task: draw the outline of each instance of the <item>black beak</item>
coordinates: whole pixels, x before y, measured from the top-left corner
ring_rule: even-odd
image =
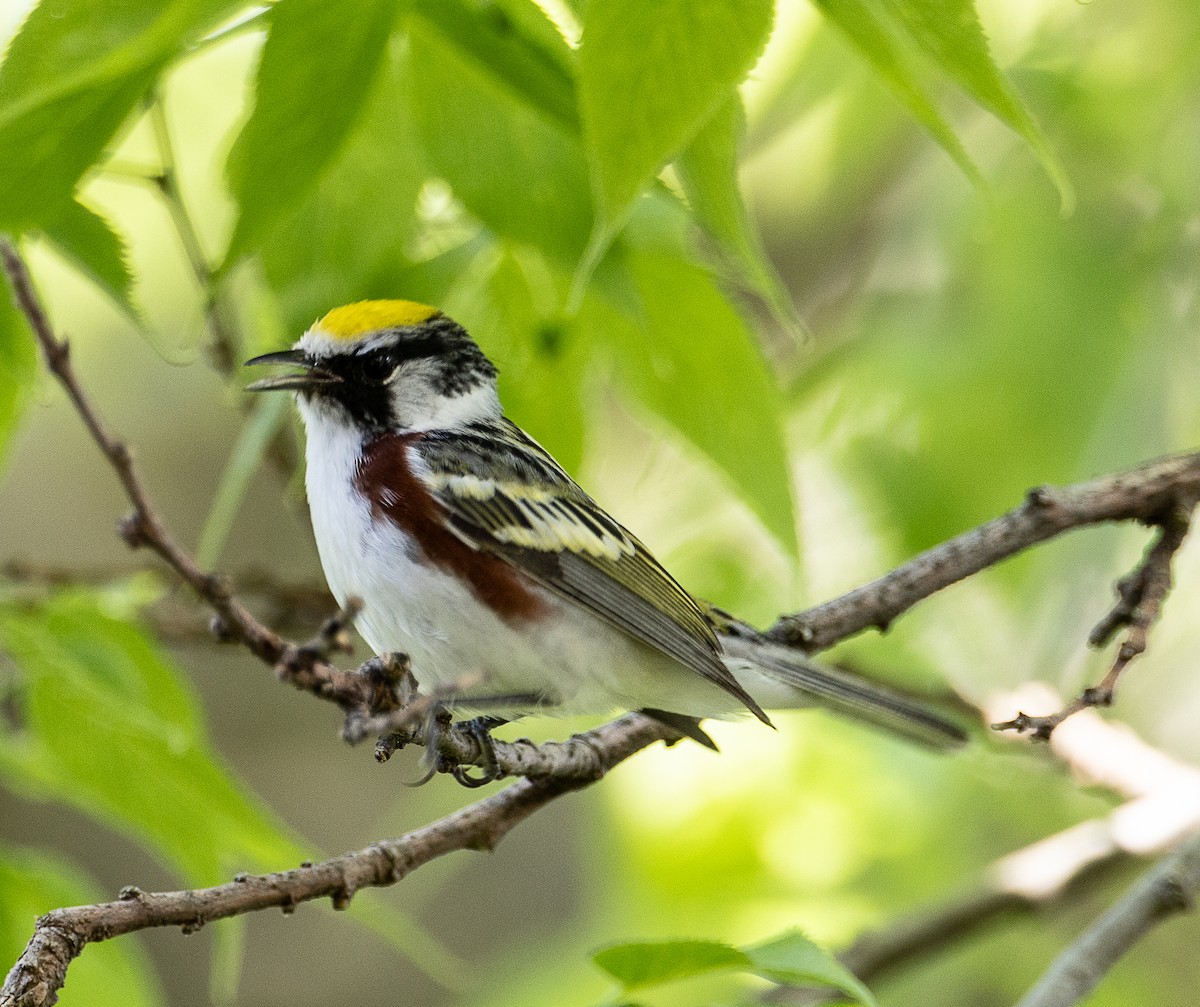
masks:
[[[258,380],[247,386],[245,390],[253,392],[275,390],[308,390],[342,382],[340,377],[319,367],[300,350],[288,350],[265,354],[246,361],[244,366],[273,365],[283,364],[297,366],[304,369],[299,373],[287,374]]]

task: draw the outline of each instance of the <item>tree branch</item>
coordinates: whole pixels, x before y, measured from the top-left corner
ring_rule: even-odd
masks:
[[[1043,487],[1029,491],[1022,505],[987,523],[924,552],[884,576],[828,602],[796,614],[782,616],[767,633],[774,639],[815,653],[870,627],[885,631],[892,622],[918,602],[947,587],[1032,546],[1073,529],[1108,522],[1135,521],[1159,526],[1178,512],[1191,513],[1200,497],[1200,452],[1156,460],[1130,470],[1063,488]]]
[[[1075,943],[1059,956],[1038,982],[1019,1003],[1017,1007],[1070,1007],[1086,997],[1122,956],[1153,927],[1174,914],[1191,909],[1200,886],[1200,834],[1196,834],[1142,876],[1113,907],[1096,921]]]
[[[152,927],[177,926],[189,934],[211,921],[274,907],[290,913],[302,902],[329,897],[336,909],[346,909],[357,890],[394,884],[431,860],[459,850],[491,850],[517,825],[543,805],[604,775],[608,770],[661,737],[661,727],[647,718],[632,715],[600,727],[576,739],[594,754],[596,775],[589,779],[559,775],[539,780],[526,779],[420,829],[317,864],[305,864],[292,870],[257,876],[239,875],[234,881],[205,889],[146,894],[135,888],[124,888],[118,901],[55,910],[38,919],[34,934],[0,990],[0,1007],[41,1007],[55,1002],[69,966],[87,944]]]
[[[221,639],[240,641],[261,660],[280,669],[283,677],[344,707],[353,708],[363,701],[362,685],[353,675],[339,670],[284,639],[261,623],[233,596],[225,577],[202,570],[166,529],[142,483],[128,447],[108,430],[78,381],[71,362],[68,342],[57,339],[42,307],[25,264],[10,242],[0,239],[0,256],[18,306],[27,318],[44,353],[48,367],[66,391],[92,437],[109,462],[135,510],[117,524],[119,533],[131,548],[147,547],[160,556],[217,614],[214,630]]]

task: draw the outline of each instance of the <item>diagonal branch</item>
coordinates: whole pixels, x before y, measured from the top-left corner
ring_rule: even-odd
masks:
[[[1063,488],[1042,487],[1029,491],[1023,504],[983,525],[929,549],[884,576],[828,602],[796,614],[782,616],[768,633],[771,638],[815,653],[870,627],[885,630],[894,620],[923,599],[1028,548],[1073,529],[1109,522],[1137,521],[1160,525],[1174,513],[1190,514],[1200,497],[1200,452],[1159,459],[1129,470]]]
[[[10,242],[0,239],[0,256],[18,306],[28,320],[45,356],[48,368],[64,388],[96,444],[108,460],[133,507],[133,512],[118,523],[119,533],[131,548],[147,547],[161,557],[215,612],[214,633],[221,639],[238,641],[263,661],[280,669],[284,678],[348,709],[357,707],[364,699],[363,684],[353,674],[338,670],[321,659],[321,655],[305,651],[260,623],[233,594],[225,577],[203,570],[169,533],[145,489],[128,446],[109,431],[76,378],[67,341],[57,339],[37,295],[26,265]]]
[[[1196,834],[1143,875],[1113,907],[1096,921],[1076,942],[1063,953],[1019,1003],[1017,1007],[1070,1007],[1084,999],[1124,954],[1154,926],[1173,915],[1192,909],[1200,886],[1200,834]]]
[[[357,890],[391,885],[438,857],[460,850],[491,850],[517,825],[549,801],[587,784],[587,780],[558,777],[539,780],[521,780],[504,790],[408,834],[321,862],[267,875],[240,875],[229,883],[199,890],[150,893],[126,887],[115,902],[53,910],[38,920],[34,934],[0,990],[0,1007],[41,1007],[55,1002],[57,991],[63,986],[69,965],[90,943],[153,927],[178,926],[187,934],[212,921],[274,907],[290,913],[301,902],[328,897],[339,910],[347,907]],[[596,778],[661,737],[661,726],[644,717],[632,716],[601,726],[578,740],[591,746],[598,760]]]

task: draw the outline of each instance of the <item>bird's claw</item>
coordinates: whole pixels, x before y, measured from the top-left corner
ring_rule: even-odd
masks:
[[[436,703],[431,711],[427,723],[425,761],[429,769],[419,780],[409,785],[415,787],[426,783],[438,773],[448,773],[462,786],[474,789],[500,779],[505,775],[499,764],[490,730],[506,722],[501,718],[481,716],[459,722],[453,726],[471,736],[479,748],[482,774],[472,775],[469,767],[441,753],[440,741],[444,733],[453,727],[449,709],[443,703]]]
[[[456,726],[470,735],[480,748],[482,775],[476,776],[470,774],[468,765],[456,764],[450,767],[450,773],[460,785],[473,789],[501,779],[505,774],[499,765],[490,731],[494,727],[504,724],[504,720],[496,717],[480,716],[461,722]]]

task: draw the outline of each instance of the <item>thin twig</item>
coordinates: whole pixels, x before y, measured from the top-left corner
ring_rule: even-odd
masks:
[[[179,184],[177,163],[167,117],[163,94],[159,91],[150,103],[148,114],[152,126],[161,164],[160,172],[151,179],[159,190],[184,250],[195,279],[205,298],[204,312],[211,335],[210,352],[215,369],[225,378],[234,374],[238,362],[236,343],[225,320],[223,308],[214,287],[213,272],[203,248],[199,234],[187,209]]]
[[[179,184],[177,161],[168,121],[164,94],[159,90],[154,96],[148,110],[161,165],[160,171],[149,179],[159,192],[171,218],[203,298],[203,313],[210,333],[209,354],[214,369],[224,378],[232,378],[238,370],[240,344],[235,335],[235,326],[230,319],[231,311],[219,286]],[[268,456],[274,468],[286,479],[290,479],[296,468],[297,460],[294,444],[285,431],[280,431],[269,441]]]
[[[492,850],[514,826],[545,804],[596,779],[661,736],[661,726],[644,717],[626,717],[587,733],[586,744],[599,760],[595,777],[559,775],[539,780],[521,780],[506,789],[400,838],[378,842],[358,851],[283,872],[257,876],[239,875],[233,882],[204,889],[149,894],[127,887],[116,902],[54,910],[38,920],[34,934],[0,990],[0,1007],[38,1007],[54,1003],[69,966],[87,944],[147,928],[177,926],[187,934],[212,921],[274,907],[290,913],[302,902],[328,897],[339,910],[347,907],[357,890],[391,885],[434,859],[459,850]]]
[[[1070,1007],[1086,997],[1124,954],[1154,926],[1173,915],[1192,908],[1200,885],[1200,834],[1196,834],[1143,875],[1116,904],[1090,926],[1073,945],[1060,955],[1037,983],[1019,1003],[1017,1007]]]

